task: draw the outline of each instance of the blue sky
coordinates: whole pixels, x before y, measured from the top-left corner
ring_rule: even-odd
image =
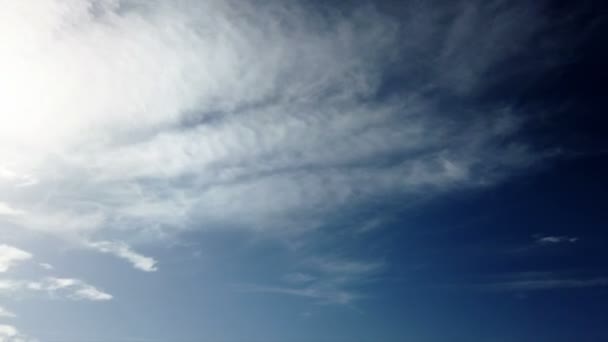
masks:
[[[348,1],[341,4],[297,1],[228,1],[30,0],[0,4],[0,216],[0,342],[67,341],[520,341],[607,341],[608,276],[606,263],[606,121],[603,117],[606,48],[598,43],[607,27],[600,2],[530,1]]]

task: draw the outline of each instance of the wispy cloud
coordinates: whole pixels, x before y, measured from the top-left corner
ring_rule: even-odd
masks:
[[[331,287],[322,287],[312,286],[299,288],[280,286],[269,286],[250,284],[237,286],[239,291],[257,293],[264,293],[288,295],[302,297],[315,300],[317,303],[328,304],[340,304],[345,305],[351,303],[360,297],[356,293]]]
[[[575,278],[571,279],[565,278],[543,279],[516,280],[489,284],[488,288],[497,290],[512,291],[538,290],[559,289],[577,288],[598,287],[603,287],[608,286],[608,277],[599,277],[601,278],[577,279]]]
[[[9,310],[8,310],[5,308],[0,306],[0,317],[5,317],[12,318],[16,317],[16,314],[15,314]]]
[[[398,198],[403,205],[458,189],[473,189],[494,184],[535,165],[551,153],[534,147],[519,134],[525,126],[526,109],[503,102],[477,104],[480,93],[510,76],[496,71],[517,59],[528,41],[542,30],[543,18],[532,4],[472,1],[447,2],[433,6],[412,2],[400,20],[369,5],[355,5],[335,11],[285,1],[168,1],[126,2],[41,0],[5,6],[0,24],[0,90],[6,100],[0,103],[0,194],[0,226],[22,235],[41,232],[83,247],[120,258],[145,272],[158,271],[156,258],[138,253],[137,243],[156,243],[178,238],[185,232],[238,229],[274,237],[307,238],[329,225],[335,212],[351,212],[382,198]],[[309,298],[319,302],[349,304],[364,296],[357,288],[387,267],[384,263],[307,256],[301,269],[289,270],[281,283],[249,286],[247,291],[280,293]],[[74,278],[47,278],[39,282],[0,281],[0,292],[12,287],[75,299],[110,300],[112,296]],[[380,219],[352,229],[353,233],[371,232],[382,223]],[[0,261],[0,271],[17,261]]]
[[[296,272],[298,273],[289,273],[283,276],[282,279],[287,282],[290,283],[300,284],[304,283],[308,283],[312,281],[316,280],[316,277],[306,273]]]
[[[39,266],[46,270],[53,270],[54,268],[51,264],[47,263],[39,263]]]
[[[520,134],[526,126],[526,108],[504,102],[477,101],[489,88],[507,78],[505,64],[538,66],[518,59],[525,44],[543,30],[542,14],[528,1],[449,1],[431,6],[414,0],[399,19],[370,5],[345,5],[340,11],[284,1],[191,1],[38,0],[3,3],[0,25],[0,114],[0,229],[24,238],[41,233],[58,237],[77,246],[122,259],[143,272],[158,271],[158,259],[139,253],[138,243],[161,244],[191,231],[238,229],[274,237],[308,238],[331,224],[333,213],[354,211],[381,198],[398,198],[403,205],[458,189],[472,189],[493,185],[538,163],[551,153],[538,149]],[[386,263],[359,259],[326,257],[315,249],[275,283],[242,285],[239,290],[297,296],[319,303],[349,305],[366,296],[360,288],[388,267]],[[38,280],[0,279],[0,294],[13,296],[25,294],[74,300],[109,301],[112,295],[80,279],[51,276]],[[499,288],[530,288],[603,286],[603,278],[580,280],[565,278],[507,279],[490,285]],[[0,244],[0,273],[32,257],[28,252]],[[0,325],[0,339],[21,339],[15,327]],[[384,221],[378,219],[353,230],[370,233]],[[546,236],[546,243],[574,242],[569,238]],[[54,274],[52,265],[40,263],[46,274]],[[528,57],[536,51],[523,51]]]
[[[0,325],[0,336],[2,339],[2,341],[5,341],[5,339],[12,338],[16,337],[19,333],[17,329],[13,326],[9,325]]]
[[[320,304],[334,304],[349,305],[365,296],[356,289],[362,284],[373,280],[374,276],[386,266],[381,262],[365,262],[332,258],[315,258],[304,263],[303,267],[309,273],[298,272],[285,274],[282,278],[283,284],[268,285],[256,284],[242,284],[237,286],[237,290],[244,292],[279,294],[296,296],[311,299]]]
[[[84,2],[45,1],[7,7],[3,24],[0,70],[9,101],[2,104],[2,154],[7,156],[6,179],[23,184],[15,175],[25,175],[36,180],[25,187],[4,187],[6,200],[0,211],[11,214],[10,223],[61,236],[78,243],[118,236],[128,241],[144,235],[147,240],[175,235],[186,229],[211,229],[229,226],[257,231],[308,230],[320,225],[325,214],[337,208],[353,208],[378,195],[398,195],[414,199],[421,194],[492,184],[541,158],[542,154],[512,137],[522,127],[518,108],[501,105],[482,108],[453,106],[447,111],[443,105],[446,89],[463,88],[448,95],[465,98],[486,82],[486,71],[516,54],[517,50],[504,48],[527,40],[535,29],[529,12],[506,6],[502,12],[480,4],[442,8],[414,7],[408,15],[435,18],[436,13],[451,13],[454,22],[446,26],[430,20],[400,22],[371,7],[358,7],[328,16],[298,5],[272,1],[262,6],[248,2],[188,2],[186,7],[166,5],[160,2],[122,7],[105,0],[93,9]],[[397,71],[414,83],[405,82],[400,94],[378,102],[384,77]],[[142,258],[125,247],[104,247],[99,249],[126,259],[142,270],[155,270],[154,260]],[[484,51],[472,51],[468,42],[479,40]],[[479,26],[497,27],[484,35],[476,35]],[[396,59],[407,61],[403,68],[393,68]],[[501,25],[483,25],[496,18]],[[434,51],[435,55],[422,59],[417,57]],[[438,65],[427,65],[428,60],[438,60]],[[95,126],[90,135],[81,132]]]
[[[537,235],[535,238],[537,243],[543,245],[550,245],[564,243],[574,243],[578,241],[579,239],[578,237],[562,236],[552,236],[550,235],[546,236],[542,236]]]
[[[48,293],[51,297],[62,296],[73,299],[83,299],[97,301],[112,300],[112,296],[79,279],[67,278],[48,277],[40,281],[29,281],[9,279],[0,279],[0,294],[7,293],[19,293],[25,291],[42,291]],[[31,253],[9,245],[0,245],[0,272],[5,272],[16,264],[23,261],[31,259],[33,257]],[[38,264],[46,270],[53,270],[52,265],[45,263]],[[144,257],[141,267],[148,266]],[[0,306],[0,315],[6,313]],[[138,255],[134,253],[137,262]]]
[[[30,281],[10,279],[4,279],[0,280],[0,294],[9,294],[13,295],[17,294],[34,293],[45,293],[51,298],[63,298],[75,300],[106,301],[111,300],[113,296],[100,290],[93,286],[79,279],[70,278],[47,277],[39,281]]]
[[[7,182],[12,185],[16,187],[25,187],[35,185],[38,181],[32,175],[26,174],[19,174],[15,172],[8,167],[0,164],[0,183]]]
[[[0,244],[0,272],[5,272],[12,267],[18,263],[32,258],[32,254],[30,253],[15,247],[3,244]]]
[[[541,290],[586,288],[591,287],[604,287],[608,286],[608,277],[599,276],[589,277],[549,272],[523,272],[503,275],[494,277],[493,280],[486,283],[476,285],[484,289],[499,291],[526,291]]]
[[[19,209],[17,209],[4,202],[0,202],[0,216],[18,216],[24,214],[25,212]]]
[[[89,243],[89,246],[103,253],[108,253],[124,259],[130,262],[137,269],[147,272],[152,272],[157,271],[156,261],[153,258],[142,255],[134,251],[126,244],[122,242],[101,241],[97,242]]]
[[[29,337],[21,333],[15,326],[4,324],[0,324],[0,342],[36,342],[37,340]]]

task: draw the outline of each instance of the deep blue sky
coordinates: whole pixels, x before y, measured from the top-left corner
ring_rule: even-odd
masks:
[[[42,0],[0,5],[0,11],[7,14],[0,29],[0,74],[8,75],[0,87],[0,185],[0,342],[45,341],[176,341],[513,342],[608,341],[608,232],[608,120],[606,113],[608,6],[601,1],[350,1],[337,4],[323,2],[177,1]]]

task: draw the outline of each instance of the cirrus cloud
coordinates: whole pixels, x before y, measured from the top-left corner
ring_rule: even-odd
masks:
[[[371,6],[355,6],[341,10],[315,10],[301,4],[272,1],[266,4],[230,1],[172,1],[44,0],[7,5],[0,28],[0,91],[7,95],[0,105],[0,154],[3,158],[0,218],[8,226],[56,235],[80,246],[121,257],[142,271],[156,271],[156,260],[132,251],[131,243],[177,237],[182,231],[236,228],[273,234],[310,232],[323,226],[334,211],[352,210],[377,198],[397,196],[408,201],[458,188],[473,188],[493,184],[536,163],[547,155],[517,136],[524,124],[519,107],[503,104],[471,105],[472,100],[488,81],[490,71],[518,55],[517,45],[527,42],[539,29],[533,9],[521,4],[499,7],[473,2],[466,6],[411,6],[403,23]],[[390,79],[396,76],[408,81],[391,91]],[[476,34],[479,27],[490,27],[485,36]],[[452,18],[444,25],[441,17]]]
[[[49,298],[62,298],[76,300],[103,301],[111,300],[114,296],[104,292],[80,279],[70,278],[47,277],[37,281],[32,281],[16,279],[0,279],[0,295],[5,294],[17,295],[31,293],[46,293]]]

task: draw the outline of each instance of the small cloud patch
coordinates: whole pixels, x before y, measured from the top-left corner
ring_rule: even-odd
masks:
[[[14,280],[0,280],[0,295],[13,295],[23,293],[45,293],[51,298],[62,298],[74,300],[105,301],[111,300],[113,296],[89,284],[82,280],[73,278],[68,278],[48,277],[38,281]]]
[[[578,241],[579,239],[578,237],[562,236],[542,236],[536,235],[535,238],[537,243],[543,245],[550,245],[566,243],[574,243]]]
[[[0,244],[0,273],[6,272],[10,268],[19,263],[30,259],[33,257],[30,253],[15,247],[3,244]],[[1,212],[1,206],[0,209]]]

